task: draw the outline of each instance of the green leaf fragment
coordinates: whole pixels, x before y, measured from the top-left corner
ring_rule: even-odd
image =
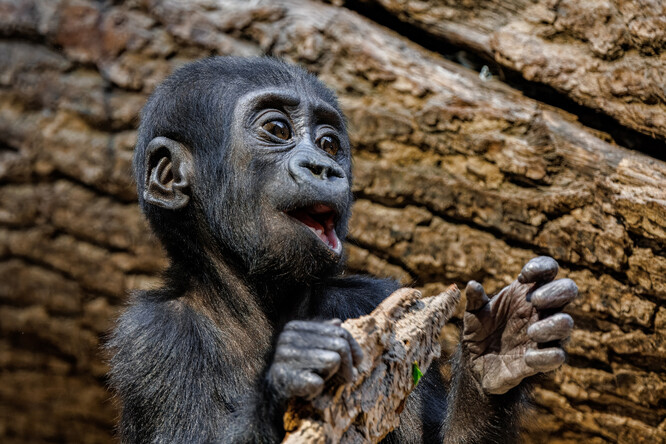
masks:
[[[415,388],[416,387],[423,375],[418,365],[417,361],[414,361],[412,367],[412,375]]]

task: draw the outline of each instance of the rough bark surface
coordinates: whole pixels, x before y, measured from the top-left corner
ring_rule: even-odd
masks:
[[[370,315],[345,321],[343,325],[357,341],[364,353],[364,359],[358,368],[358,377],[354,383],[328,388],[319,396],[310,402],[294,401],[285,415],[286,444],[310,443],[314,444],[337,443],[348,444],[377,443],[399,425],[401,412],[407,397],[416,386],[413,376],[414,364],[425,374],[433,359],[440,356],[441,348],[438,340],[441,330],[453,314],[460,299],[460,291],[454,285],[441,294],[423,299],[419,291],[407,288],[400,289],[380,304]]]
[[[562,265],[562,275],[574,278],[582,296],[569,310],[577,324],[568,350],[570,361],[536,389],[536,414],[526,423],[526,442],[660,442],[666,439],[666,163],[608,142],[607,135],[581,125],[576,117],[524,96],[498,80],[481,80],[478,75],[345,8],[314,1],[0,0],[0,440],[3,442],[111,442],[116,409],[105,386],[105,367],[99,347],[129,290],[154,287],[165,264],[164,254],[141,218],[129,170],[138,112],[152,88],[177,66],[210,54],[275,55],[307,67],[337,91],[348,118],[354,147],[356,197],[347,257],[350,270],[398,278],[405,284],[421,287],[427,296],[454,282],[481,281],[489,292],[513,281],[523,264],[536,254],[552,254]],[[597,57],[600,73],[633,54],[637,59],[619,85],[634,85],[611,101],[624,125],[663,137],[663,99],[646,99],[641,91],[662,88],[664,70],[645,71],[640,63],[663,60],[657,46],[641,44],[621,57],[588,56],[572,59],[560,77],[548,70],[554,56],[544,56],[533,75],[565,78],[574,89],[588,77],[570,74]],[[561,45],[577,55],[592,38],[546,41],[523,28],[549,26],[520,20],[508,38],[525,39],[509,52],[532,55],[530,41]],[[466,14],[481,23],[489,8],[472,8]],[[483,26],[455,18],[483,35]],[[605,2],[609,7],[629,7],[633,2]]]
[[[501,65],[521,73],[525,79],[543,83],[553,87],[579,103],[607,114],[628,127],[662,139],[666,139],[666,92],[663,87],[666,82],[666,3],[660,0],[510,0],[506,1],[490,0],[416,0],[363,0],[367,4],[378,5],[401,20],[418,27],[430,34],[493,59]]]

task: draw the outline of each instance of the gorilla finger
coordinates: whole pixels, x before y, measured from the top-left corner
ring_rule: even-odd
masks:
[[[357,367],[363,361],[364,355],[363,350],[355,339],[350,332],[343,328],[342,329],[344,332],[344,338],[348,342],[352,358],[352,362],[353,366]]]
[[[337,373],[341,366],[342,358],[338,353],[333,351],[320,349],[308,350],[305,353],[307,360],[306,368],[320,375],[324,380],[328,380],[332,376]]]
[[[320,326],[326,325],[325,323],[317,321],[311,321],[295,320],[287,323],[282,331],[301,330],[310,331],[314,330]]]
[[[529,295],[532,304],[537,310],[557,308],[562,308],[578,296],[578,286],[570,279],[565,278],[551,282],[537,289]]]
[[[348,341],[351,350],[352,358],[352,362],[354,366],[358,366],[363,360],[363,352],[361,348],[349,331],[340,326],[342,322],[336,318],[325,322],[305,321],[290,321],[285,327],[285,331],[297,331],[301,334],[305,332],[315,333],[320,335],[324,335],[340,337]],[[336,323],[340,321],[340,325]]]
[[[278,336],[277,346],[288,347],[286,346],[304,347],[308,340],[307,335],[304,334],[295,330],[285,330]]]
[[[279,346],[276,350],[274,359],[274,363],[279,364],[288,368],[304,370],[304,369],[311,370],[316,372],[326,379],[339,370],[342,358],[339,353],[330,350],[307,347],[298,347],[291,344],[284,346]]]
[[[563,313],[557,313],[544,319],[536,322],[529,326],[527,333],[530,338],[536,342],[541,343],[566,339],[571,333],[574,323],[573,319],[570,315]]]
[[[552,281],[556,276],[559,270],[558,264],[552,257],[546,256],[540,256],[530,260],[522,269],[517,279],[521,283],[535,283],[539,284]]]
[[[561,348],[553,347],[552,348],[540,349],[531,349],[526,351],[524,359],[526,364],[535,370],[542,372],[546,372],[554,370],[560,367],[564,362],[567,354]]]
[[[294,367],[293,362],[299,362],[302,356],[301,353],[302,348],[296,347],[289,343],[284,344],[278,343],[274,354],[273,361],[276,364],[285,364]]]
[[[323,321],[291,321],[285,326],[283,331],[296,331],[316,333],[322,335],[344,337],[346,338],[349,334],[345,329],[340,326],[333,323],[335,320]]]
[[[489,300],[482,285],[476,281],[472,280],[468,282],[468,283],[465,289],[465,294],[467,299],[466,306],[466,311],[475,311],[483,307]]]
[[[343,338],[348,341],[351,351],[353,365],[358,366],[363,360],[363,351],[357,342],[353,337],[349,331],[342,327],[340,319],[333,319],[325,322],[309,321],[291,321],[284,328],[283,335],[288,331],[298,332],[298,334],[311,333],[321,335],[325,335]]]
[[[327,342],[325,343],[326,349],[334,351],[339,354],[341,359],[338,373],[345,382],[351,382],[354,378],[354,367],[350,343],[344,339],[328,337],[326,338]]]
[[[318,348],[336,350],[336,345],[339,349],[340,342],[344,344],[349,348],[348,343],[343,339],[337,336],[323,335],[316,332],[292,330],[288,330],[280,334],[277,344],[280,346],[289,346],[306,349],[314,349]]]
[[[340,366],[340,372],[346,383],[355,379],[355,375],[354,367],[360,364],[363,360],[363,351],[354,338],[347,330],[341,328],[342,332],[342,336],[323,336],[325,340],[319,348],[323,348],[337,352],[343,360]]]
[[[291,383],[290,391],[295,396],[304,398],[310,400],[314,398],[322,392],[324,387],[324,380],[318,375],[309,371],[301,371],[296,374]]]
[[[363,350],[355,339],[350,335],[348,342],[350,346],[350,350],[352,355],[352,362],[354,367],[358,367],[362,363],[364,356]]]

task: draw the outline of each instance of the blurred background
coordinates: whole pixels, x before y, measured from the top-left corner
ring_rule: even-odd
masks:
[[[363,1],[213,0],[0,0],[0,441],[4,443],[113,443],[117,409],[106,387],[103,341],[130,290],[155,286],[167,261],[138,210],[130,166],[140,108],[155,85],[182,63],[213,55],[272,55],[306,67],[336,91],[348,118],[355,157],[355,205],[347,251],[350,271],[393,277],[431,293],[474,278],[493,291],[515,279],[523,264],[535,255],[552,255],[580,288],[581,298],[568,309],[576,321],[567,364],[536,387],[534,412],[524,426],[526,443],[654,443],[666,441],[666,11],[662,0],[367,0]],[[455,331],[447,331],[447,341],[455,342]]]

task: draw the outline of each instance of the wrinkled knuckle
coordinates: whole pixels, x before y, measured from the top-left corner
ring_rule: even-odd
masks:
[[[334,326],[332,332],[333,335],[341,338],[345,338],[349,334],[347,330],[340,326]]]
[[[331,342],[332,349],[340,353],[343,353],[349,351],[349,344],[345,339],[339,338],[334,338]]]
[[[287,344],[279,344],[275,351],[274,360],[277,361],[283,362],[287,360],[292,358],[296,353],[294,349],[291,345]]]
[[[278,345],[284,345],[292,343],[296,339],[300,336],[295,332],[291,330],[290,330],[282,332],[280,335],[278,339]]]
[[[285,326],[283,330],[286,331],[290,331],[302,329],[304,326],[304,321],[289,321]]]
[[[532,294],[532,299],[531,297],[532,302],[537,304],[542,302],[542,300],[546,295],[547,290],[548,292],[548,287],[542,287],[535,290]]]
[[[278,341],[274,354],[274,359],[276,360],[286,355],[289,346],[287,343],[283,342],[281,337]]]
[[[276,363],[271,367],[270,372],[271,377],[274,382],[282,384],[289,380],[293,379],[293,370],[290,366],[280,363]]]

